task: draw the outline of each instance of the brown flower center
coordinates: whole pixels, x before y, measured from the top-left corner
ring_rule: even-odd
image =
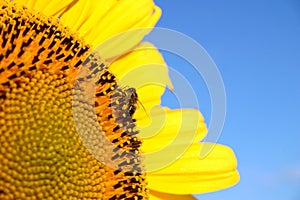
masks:
[[[142,171],[141,159],[139,150],[141,143],[137,136],[132,116],[136,108],[137,97],[134,89],[119,86],[113,74],[109,72],[105,63],[87,46],[57,21],[17,6],[10,2],[1,0],[0,21],[0,199],[142,199],[147,197],[145,175]],[[85,85],[90,82],[95,84],[95,93],[92,105],[85,97],[85,93],[90,92]],[[79,70],[84,70],[84,77],[78,76]],[[106,164],[115,163],[117,168]],[[105,138],[109,141],[110,145],[105,144]]]

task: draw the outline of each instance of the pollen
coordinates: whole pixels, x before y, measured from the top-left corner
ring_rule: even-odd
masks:
[[[0,0],[0,152],[0,199],[106,199],[110,200],[121,199],[147,199],[147,187],[140,154],[141,143],[135,125],[133,115],[136,109],[137,97],[134,89],[120,86],[114,75],[110,72],[107,64],[96,53],[92,53],[92,48],[65,27],[56,19],[49,18],[8,1]],[[96,85],[91,104],[89,99],[85,100],[85,95],[87,91],[85,84],[90,82]],[[78,76],[79,71],[85,71],[84,77]],[[108,145],[104,140],[110,141]],[[107,165],[111,163],[116,165]]]

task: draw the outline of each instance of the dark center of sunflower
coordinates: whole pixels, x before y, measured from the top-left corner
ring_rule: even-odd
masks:
[[[56,21],[31,12],[24,8],[20,8],[9,2],[1,0],[0,21],[0,185],[0,199],[142,199],[147,197],[145,176],[142,172],[141,160],[139,150],[141,142],[136,136],[137,132],[132,117],[136,108],[137,96],[133,88],[124,89],[118,85],[114,76],[108,71],[106,66],[96,54],[90,54],[90,48],[84,44]],[[96,85],[93,106],[87,101],[82,100],[86,90],[82,83],[88,80],[93,81]],[[84,67],[86,76],[77,78],[78,71]],[[117,163],[117,168],[106,165],[104,161]],[[92,144],[92,149],[86,147],[85,142]],[[109,141],[114,145],[106,145],[105,139]],[[78,134],[78,130],[85,133],[82,135]],[[81,119],[79,124],[75,119]]]

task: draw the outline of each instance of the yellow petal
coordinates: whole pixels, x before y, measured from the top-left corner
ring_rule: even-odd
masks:
[[[151,29],[159,19],[162,11],[154,4],[152,0],[124,0],[120,1],[114,0],[92,0],[90,1],[80,1],[61,16],[61,21],[75,31],[78,31],[80,36],[84,37],[87,42],[95,47],[101,44],[99,48],[100,53],[103,58],[110,58],[122,54],[132,48],[140,42],[145,35],[151,31]],[[139,30],[122,35],[105,42],[112,37],[129,30],[135,30],[141,28],[148,28],[143,30]]]
[[[170,147],[174,146],[174,145],[178,146],[183,147],[181,155],[191,143],[197,143],[205,137],[207,131],[203,116],[201,114],[198,110],[192,109],[184,109],[172,110],[165,108],[155,107],[152,115],[151,116],[151,123],[147,126],[143,125],[147,118],[136,121],[139,123],[140,135],[143,139],[142,152],[147,153],[159,151],[163,149],[164,152]]]
[[[150,15],[146,17],[142,20],[133,26],[127,29],[121,30],[123,31],[120,30],[111,37],[111,36],[104,39],[100,38],[94,42],[95,45],[99,45],[97,48],[97,50],[103,58],[109,59],[110,58],[114,58],[125,53],[129,51],[137,45],[143,39],[145,35],[146,35],[153,30],[152,29],[155,25],[159,19],[161,15],[161,10],[159,7],[155,6],[151,16]],[[108,34],[112,34],[110,31]]]
[[[21,5],[24,5],[29,8],[35,10],[44,14],[47,16],[58,16],[68,9],[70,7],[76,4],[79,0],[53,0],[49,1],[43,0],[15,0],[13,1]]]
[[[150,190],[149,193],[149,199],[152,200],[196,200],[196,198],[191,195],[177,195],[164,193],[156,191]]]
[[[161,55],[158,51],[152,44],[148,43],[141,43],[135,50],[130,53],[123,56],[116,60],[109,66],[109,70],[114,74],[115,74],[121,86],[127,86],[136,88],[139,99],[140,104],[135,115],[135,118],[147,118],[147,113],[145,114],[144,108],[148,112],[155,105],[159,105],[161,100],[161,96],[164,92],[166,86],[172,87],[171,82],[168,75],[168,70],[166,65]]]
[[[65,13],[60,17],[61,22],[75,31],[79,31],[81,36],[82,36],[87,32],[87,28],[88,26],[88,30],[92,28],[97,26],[97,20],[102,19],[104,15],[106,15],[111,8],[116,4],[117,0],[80,0],[77,4],[73,6]]]
[[[150,125],[146,124],[142,124],[149,118],[145,118],[144,120],[137,120],[138,128],[140,131],[140,137],[142,138],[143,142],[141,149],[145,156],[144,162],[147,167],[147,171],[150,172],[158,170],[172,163],[184,153],[192,143],[198,143],[199,140],[203,139],[207,131],[204,121],[202,116],[198,110],[187,109],[179,110],[172,110],[165,108],[164,109],[157,106],[152,108],[150,117],[151,121]],[[160,155],[166,155],[163,159],[157,162],[157,158],[162,156]],[[174,145],[176,147],[174,150]]]
[[[113,58],[127,52],[141,42],[144,36],[150,32],[161,16],[161,9],[155,5],[152,0],[123,0],[121,1],[115,0],[54,0],[50,1],[42,0],[14,0],[14,2],[40,12],[48,16],[58,17],[62,23],[73,31],[79,33],[79,37],[83,37],[87,43],[94,46],[100,54],[104,59]]]
[[[236,169],[237,163],[234,153],[230,148],[217,144],[209,155],[203,159],[198,158],[202,145],[203,144],[193,144],[183,156],[172,164],[156,172],[149,173],[147,179],[149,183],[149,188],[157,191],[175,194],[192,194],[210,192],[226,188],[231,186],[237,183],[239,179],[239,175]],[[158,157],[157,158],[156,162],[160,162],[171,155],[179,146],[174,146],[172,151],[167,154],[163,154]]]
[[[25,6],[30,9],[33,9],[34,8],[34,4],[35,4],[37,0],[13,0],[13,2],[17,3],[17,4]]]

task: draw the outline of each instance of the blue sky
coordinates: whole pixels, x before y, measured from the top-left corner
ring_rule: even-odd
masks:
[[[218,142],[232,147],[236,154],[239,164],[238,168],[241,175],[241,180],[236,186],[226,190],[196,196],[202,200],[258,200],[300,200],[300,194],[300,66],[300,2],[296,0],[257,0],[247,1],[229,0],[225,1],[217,0],[206,1],[200,0],[178,0],[174,1],[156,0],[157,4],[163,9],[163,15],[157,26],[172,29],[183,33],[191,37],[204,47],[216,64],[223,78],[227,97],[227,109],[225,125],[221,136]],[[210,97],[206,87],[201,77],[194,76],[188,63],[177,57],[164,52],[167,63],[186,76],[195,89],[200,102],[200,109],[209,123],[210,117]],[[172,94],[168,91],[163,98],[163,104],[174,108],[178,106],[173,100]]]

